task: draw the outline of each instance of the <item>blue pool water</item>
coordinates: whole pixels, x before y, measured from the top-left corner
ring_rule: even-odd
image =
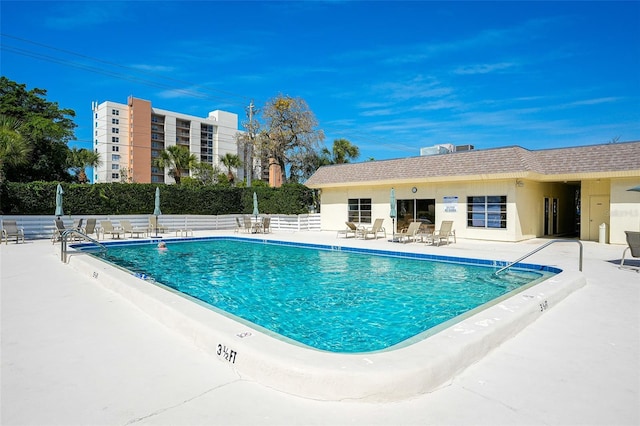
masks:
[[[219,309],[300,343],[322,350],[351,353],[383,350],[413,337],[505,295],[522,289],[535,281],[554,274],[546,271],[509,271],[496,278],[492,267],[430,261],[426,260],[349,252],[345,250],[324,250],[233,239],[211,240],[168,243],[168,250],[159,250],[153,243],[110,247],[106,253],[99,256],[145,279],[157,282],[198,299]]]

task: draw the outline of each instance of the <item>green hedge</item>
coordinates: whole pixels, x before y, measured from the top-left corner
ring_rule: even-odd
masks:
[[[208,215],[231,214],[250,214],[253,210],[253,192],[257,194],[260,214],[307,214],[314,199],[312,190],[300,184],[285,184],[280,189],[260,186],[248,188],[213,186],[190,186],[155,184],[128,184],[118,183],[76,184],[61,183],[64,191],[63,206],[65,215],[151,214],[154,209],[156,187],[160,188],[161,209],[163,214],[199,214]],[[5,181],[0,186],[0,213],[5,214],[14,214],[37,215],[54,214],[57,182],[41,182],[19,183]]]

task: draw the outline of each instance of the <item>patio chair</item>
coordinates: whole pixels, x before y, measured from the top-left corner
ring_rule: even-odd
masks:
[[[85,219],[82,218],[74,220],[74,225],[73,223],[72,229],[75,229],[81,231],[83,228],[83,224],[84,220]]]
[[[96,233],[97,239],[99,239],[99,234],[96,229],[96,219],[94,218],[88,218],[85,225],[82,229],[81,232],[82,232],[89,237],[92,233]]]
[[[346,221],[345,223],[347,227],[347,228],[343,230],[339,230],[337,233],[337,238],[341,235],[345,235],[345,238],[349,238],[350,235],[353,235],[354,238],[358,236],[360,229],[354,224],[356,223]]]
[[[124,233],[125,237],[127,233],[130,233],[132,238],[136,236],[137,239],[141,235],[145,236],[143,235],[147,234],[148,230],[149,229],[145,228],[133,227],[133,226],[129,220],[120,220],[120,225]]]
[[[168,232],[168,227],[160,224],[156,216],[150,216],[149,219],[149,223],[148,232],[151,233],[160,232],[158,233]]]
[[[640,232],[632,231],[625,231],[627,243],[628,245],[623,252],[622,258],[620,264],[619,269],[631,269],[640,272],[640,267],[638,266],[624,265],[624,263],[627,251],[630,251],[631,257],[636,258],[640,258]]]
[[[247,233],[252,233],[253,231],[253,225],[250,216],[244,216],[243,219],[244,228]]]
[[[418,237],[418,234],[420,230],[422,223],[417,221],[415,222],[411,222],[408,227],[401,230],[397,235],[400,242],[405,242],[416,241]]]
[[[3,237],[6,245],[8,242],[8,238],[16,236],[16,245],[21,237],[23,244],[24,242],[24,232],[23,228],[17,226],[17,222],[14,220],[2,220],[2,228],[0,236],[0,244]]]
[[[376,218],[373,225],[371,228],[361,230],[360,235],[362,238],[367,239],[370,234],[376,239],[378,238],[378,234],[382,233],[386,239],[386,229],[382,226],[383,222],[383,218]]]
[[[270,217],[264,217],[262,223],[262,232],[265,233],[270,233],[271,229],[270,228]]]
[[[62,236],[62,234],[66,229],[63,220],[58,218],[54,220],[54,223],[55,227],[53,231],[51,239],[52,239],[52,243],[54,243],[61,240]]]
[[[453,237],[453,241],[456,242],[455,231],[453,228],[453,221],[442,221],[441,225],[439,230],[434,231],[433,234],[427,236],[426,239],[428,244],[434,244],[437,246],[439,246],[441,242],[445,242],[449,245],[451,237]]]
[[[110,234],[113,240],[113,238],[120,238],[120,235],[124,233],[124,231],[120,228],[115,228],[111,221],[109,220],[102,220],[100,223],[100,227],[99,232],[102,232],[104,239],[106,236],[106,234]]]
[[[241,219],[237,217],[235,218],[236,222],[236,227],[234,231],[234,233],[239,233],[239,231],[243,229],[243,226],[240,220]]]

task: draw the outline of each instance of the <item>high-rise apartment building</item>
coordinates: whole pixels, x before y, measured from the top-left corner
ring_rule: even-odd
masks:
[[[225,170],[219,160],[228,153],[239,155],[236,137],[238,130],[238,119],[237,114],[219,110],[211,111],[206,119],[180,113],[153,108],[150,101],[129,97],[127,104],[106,101],[100,104],[93,102],[93,148],[100,156],[101,164],[93,170],[93,183],[116,182],[159,183],[174,183],[174,179],[167,174],[168,170],[164,170],[154,166],[154,159],[169,146],[176,145],[185,147],[203,163],[207,163]],[[244,176],[243,170],[239,170],[238,175]],[[184,172],[186,176],[191,172]]]

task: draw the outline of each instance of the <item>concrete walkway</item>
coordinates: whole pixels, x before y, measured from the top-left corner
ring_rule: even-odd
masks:
[[[288,395],[239,378],[228,366],[193,346],[187,339],[166,328],[121,297],[60,262],[59,245],[53,247],[50,241],[42,240],[0,246],[1,346],[1,425],[17,425],[417,425],[435,424],[476,425],[640,425],[640,273],[620,270],[610,261],[620,259],[624,247],[585,242],[584,267],[588,284],[548,310],[530,326],[432,393],[395,403],[330,402],[310,400]],[[422,244],[392,245],[401,250],[427,252],[456,256],[513,260],[544,243],[541,239],[519,243],[497,243],[463,240],[449,246],[427,247]],[[577,270],[578,244],[553,244],[527,261]],[[335,233],[310,232],[306,233],[273,233],[271,238],[339,245],[361,245],[373,248],[390,248],[386,240],[367,241],[336,239]]]

